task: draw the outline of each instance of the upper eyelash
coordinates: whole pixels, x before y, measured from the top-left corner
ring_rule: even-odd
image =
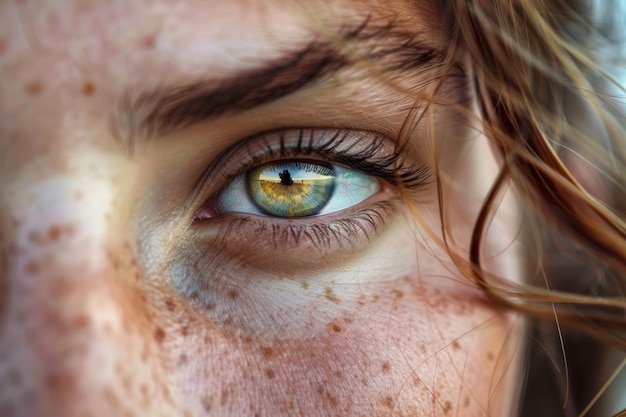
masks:
[[[385,143],[384,139],[374,140],[362,149],[354,150],[356,143],[341,150],[341,146],[354,131],[338,129],[333,136],[322,143],[317,143],[322,139],[315,139],[315,134],[318,129],[302,128],[297,130],[298,134],[298,140],[296,146],[287,146],[285,139],[288,132],[284,130],[275,133],[279,141],[279,148],[272,147],[267,138],[272,132],[267,133],[260,139],[265,149],[263,154],[254,154],[248,148],[249,162],[243,164],[233,173],[228,173],[228,180],[232,179],[256,165],[274,161],[282,158],[312,155],[324,158],[330,162],[340,164],[363,173],[382,179],[392,185],[404,187],[408,189],[418,188],[428,182],[430,177],[430,170],[428,165],[420,165],[413,163],[406,165],[406,155],[402,149],[395,150],[391,154],[379,155],[384,152]],[[217,165],[235,151],[231,150],[215,160]],[[309,132],[308,138],[304,137],[306,132]],[[246,145],[245,141],[242,146]]]

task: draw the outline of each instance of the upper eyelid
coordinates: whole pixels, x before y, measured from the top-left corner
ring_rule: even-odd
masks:
[[[344,145],[349,136],[353,144],[350,148],[357,147],[359,140],[369,143],[362,149],[371,148],[372,141],[380,144],[376,150],[383,151],[390,156],[394,154],[393,142],[377,132],[369,131],[361,131],[337,128],[288,128],[262,133],[242,140],[215,158],[207,168],[194,187],[194,195],[197,188],[206,186],[215,187],[224,186],[228,180],[242,173],[255,164],[266,162],[286,156],[282,147],[288,140],[297,146],[288,147],[302,153],[302,146],[303,142],[308,150],[303,155],[310,155],[314,153],[325,157],[333,155],[324,147],[317,148],[314,144],[317,140],[321,145],[326,144],[342,135],[342,141]],[[225,168],[232,159],[238,160],[238,169],[232,171]],[[342,151],[346,152],[350,149],[344,147]],[[383,145],[388,142],[388,146]]]
[[[308,152],[304,154],[309,158],[315,153],[320,159],[377,177],[395,185],[402,183],[405,188],[419,189],[429,181],[429,166],[415,162],[408,164],[406,154],[397,151],[393,140],[378,132],[337,128],[288,128],[261,133],[242,140],[221,154],[209,165],[193,187],[189,208],[195,212],[210,198],[216,197],[217,193],[236,177],[256,165],[284,158],[288,149],[301,152],[303,142]],[[318,141],[319,149],[314,145]]]

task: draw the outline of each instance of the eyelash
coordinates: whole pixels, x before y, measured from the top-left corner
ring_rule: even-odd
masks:
[[[260,241],[271,242],[273,250],[282,250],[292,248],[306,242],[317,248],[333,249],[333,239],[340,246],[352,243],[351,238],[362,234],[369,240],[370,233],[377,233],[380,227],[384,223],[385,215],[393,210],[394,206],[393,202],[387,201],[379,201],[364,209],[338,219],[334,219],[327,222],[321,222],[297,224],[266,221],[264,218],[246,216],[230,219],[224,231],[220,237],[231,235],[233,232],[245,235],[251,231]],[[324,217],[331,217],[329,214]]]
[[[224,237],[245,226],[252,226],[255,233],[259,234],[271,229],[271,236],[261,236],[272,240],[274,247],[301,242],[300,235],[304,236],[315,246],[327,246],[332,236],[340,244],[345,239],[354,237],[361,232],[369,239],[369,232],[376,233],[394,204],[384,201],[370,202],[369,207],[347,214],[343,211],[313,217],[293,219],[298,224],[286,223],[284,218],[260,218],[243,214],[234,215],[228,214],[203,218],[197,214],[214,203],[226,185],[236,177],[261,164],[286,159],[308,158],[314,156],[331,163],[341,165],[379,179],[391,186],[401,187],[407,191],[420,190],[430,181],[428,165],[406,164],[406,154],[403,149],[387,150],[389,140],[379,133],[336,129],[301,128],[289,130],[271,131],[240,142],[217,158],[205,172],[200,184],[211,182],[210,187],[219,190],[206,200],[194,218],[195,224],[223,217],[232,217],[225,230]],[[246,160],[235,169],[219,176],[219,171],[241,157]],[[284,237],[281,241],[276,239],[279,235]]]
[[[402,186],[408,190],[420,188],[429,182],[429,166],[413,164],[405,165],[406,155],[403,148],[396,149],[388,155],[378,156],[381,152],[385,152],[386,139],[380,134],[372,132],[355,131],[340,129],[324,129],[302,128],[293,130],[270,131],[249,139],[245,139],[218,157],[205,172],[199,183],[207,183],[208,179],[220,165],[227,165],[229,159],[240,153],[245,152],[249,160],[240,165],[234,172],[230,172],[219,181],[223,185],[239,175],[257,165],[286,158],[295,158],[313,155],[332,163],[341,165],[381,179],[394,186]],[[373,137],[369,145],[359,150],[353,150],[357,143],[340,150],[351,135],[356,136],[360,135]],[[322,144],[316,145],[315,133],[324,132],[336,132]],[[288,133],[297,133],[298,139],[296,146],[287,146],[286,137]],[[275,136],[279,141],[279,149],[274,149],[268,141],[269,136]],[[258,151],[253,150],[254,144],[249,143],[258,141],[262,142],[264,152],[259,155]]]

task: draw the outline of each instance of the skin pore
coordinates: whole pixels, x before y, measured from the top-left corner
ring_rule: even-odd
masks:
[[[321,416],[505,416],[513,410],[523,378],[519,369],[524,350],[522,319],[495,306],[466,279],[441,245],[440,207],[444,210],[453,245],[467,251],[473,221],[498,169],[487,138],[449,106],[435,105],[413,131],[400,159],[404,165],[441,169],[442,190],[431,180],[406,190],[413,204],[403,202],[400,187],[382,179],[380,193],[345,210],[314,218],[275,219],[242,213],[224,213],[200,222],[196,215],[240,173],[255,166],[252,159],[280,146],[281,135],[294,146],[299,136],[318,138],[342,131],[354,150],[383,138],[378,157],[391,154],[412,107],[425,108],[414,94],[434,93],[436,53],[429,64],[407,65],[391,47],[412,32],[424,50],[437,50],[437,24],[433,10],[417,2],[312,2],[305,11],[294,2],[241,1],[125,2],[107,4],[66,0],[40,3],[24,1],[0,4],[0,249],[0,386],[0,416]],[[321,41],[316,26],[344,34],[371,33],[395,20],[393,31],[384,36],[356,39],[356,52],[383,50],[375,65],[335,62],[322,75],[278,95],[245,105],[248,92],[240,88],[238,106],[231,111],[207,115],[161,130],[144,128],[151,114],[172,121],[146,97],[169,97],[168,105],[179,102],[171,93],[200,82],[201,90],[227,85],[232,90],[282,61],[300,69],[293,55],[313,48],[312,62],[333,56],[333,41]],[[484,248],[486,269],[510,279],[522,280],[522,252],[515,242],[519,226],[514,201],[507,197],[493,222]],[[466,78],[460,76],[447,78],[437,94],[475,113]],[[303,74],[283,73],[254,88],[275,90]],[[249,147],[231,158],[228,150],[245,141]],[[347,216],[354,220],[348,232],[337,227]],[[324,160],[315,152],[304,159]],[[355,31],[369,19],[371,26]]]

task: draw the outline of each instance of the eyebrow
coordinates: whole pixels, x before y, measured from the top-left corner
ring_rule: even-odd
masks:
[[[326,40],[314,39],[297,51],[289,52],[257,69],[245,70],[225,78],[215,79],[205,79],[180,86],[161,86],[148,90],[129,90],[123,95],[116,113],[113,118],[113,127],[115,135],[122,144],[132,154],[138,140],[148,141],[225,114],[240,112],[283,98],[364,59],[371,62],[381,63],[386,71],[408,71],[443,62],[445,54],[425,45],[419,33],[400,30],[395,21],[375,21],[369,16],[356,27],[342,29],[335,38]],[[342,49],[343,45],[369,50],[351,57]]]

